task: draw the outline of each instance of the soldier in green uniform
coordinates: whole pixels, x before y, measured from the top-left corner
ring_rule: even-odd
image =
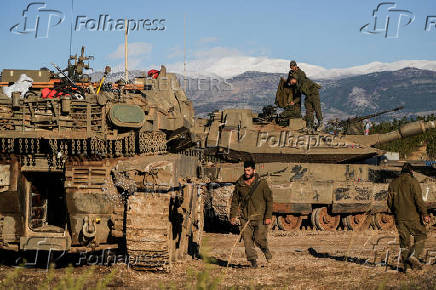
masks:
[[[320,131],[324,127],[322,122],[323,118],[322,114],[320,101],[319,90],[322,87],[308,78],[299,78],[291,77],[290,84],[296,87],[296,90],[301,91],[305,96],[306,120],[308,128],[315,128],[314,121],[314,112],[315,112],[318,124],[316,129]]]
[[[425,223],[430,223],[430,218],[427,214],[427,210],[422,197],[422,192],[418,181],[414,178],[412,168],[409,163],[405,163],[402,168],[401,175],[390,183],[388,191],[387,205],[394,215],[397,229],[398,229],[401,252],[401,258],[404,265],[404,271],[409,266],[413,269],[421,269],[422,265],[418,260],[424,249],[425,241],[427,237]],[[410,235],[414,236],[414,245],[410,246]]]
[[[305,73],[299,68],[293,59],[290,63],[290,70],[287,78],[280,78],[279,86],[277,90],[275,104],[279,107],[285,109],[280,115],[281,119],[286,120],[294,118],[301,118],[301,91],[297,90],[295,86],[291,86],[290,79],[293,77],[300,79],[305,79],[306,77]]]
[[[307,78],[305,72],[302,70],[300,68],[297,64],[295,60],[292,60],[290,63],[290,69],[288,77],[288,83],[292,77],[297,79],[297,81],[306,79]]]
[[[298,82],[298,80],[302,80],[306,79],[306,75],[304,71],[299,68],[295,60],[290,61],[290,69],[286,83],[287,86],[292,88],[293,97],[293,101],[290,104],[289,108],[286,109],[291,111],[295,111],[297,115],[298,113],[298,118],[301,118],[301,91],[296,88],[296,87],[291,85],[290,82],[291,78],[296,78]]]
[[[255,170],[255,163],[252,161],[246,161],[244,164],[244,174],[240,177],[236,183],[232,198],[230,216],[231,224],[236,225],[236,218],[239,208],[239,215],[241,223],[242,237],[244,241],[245,249],[247,260],[251,263],[251,267],[257,267],[257,254],[255,249],[255,245],[259,247],[264,254],[268,262],[272,259],[272,255],[268,247],[267,238],[268,226],[272,220],[272,206],[273,202],[272,193],[266,181],[259,176]]]

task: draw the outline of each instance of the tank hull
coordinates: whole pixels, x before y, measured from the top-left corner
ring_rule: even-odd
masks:
[[[376,229],[392,228],[394,224],[386,202],[388,185],[391,180],[399,175],[400,168],[396,167],[387,167],[363,164],[339,164],[269,162],[271,163],[256,163],[256,172],[267,180],[273,193],[273,211],[280,229],[296,230],[300,229],[303,220],[308,220],[307,225],[319,230],[334,230],[339,228],[356,229],[366,229],[372,227]],[[208,196],[208,207],[206,212],[212,223],[227,224],[230,207],[231,199],[235,181],[243,174],[243,163],[218,163],[213,165],[202,168],[202,174],[213,182],[209,187]],[[422,174],[415,174],[421,185],[424,200],[428,207],[430,213],[436,213],[436,183],[434,179]],[[377,225],[373,219],[384,217],[389,219],[386,225]],[[322,224],[316,219],[331,219],[331,224]],[[361,220],[350,224],[347,220],[357,220]]]

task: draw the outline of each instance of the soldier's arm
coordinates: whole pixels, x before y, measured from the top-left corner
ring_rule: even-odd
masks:
[[[264,199],[266,203],[266,206],[264,219],[270,219],[272,218],[273,204],[273,199],[272,192],[269,187],[266,181],[264,179],[264,188],[263,192],[264,196]]]
[[[296,103],[300,103],[301,101],[301,94],[302,93],[298,92],[295,91],[293,95],[293,102]]]
[[[235,218],[237,214],[239,206],[239,195],[238,188],[236,185],[232,195],[232,199],[230,213],[230,219]]]
[[[418,182],[414,179],[413,180],[411,186],[412,186],[413,194],[418,213],[422,216],[426,216],[427,214],[427,209],[425,204],[423,200],[421,187],[420,186]]]
[[[392,209],[393,203],[394,192],[393,192],[391,184],[389,184],[388,190],[387,201],[387,205],[389,209],[390,209],[392,213],[393,211],[393,207]]]

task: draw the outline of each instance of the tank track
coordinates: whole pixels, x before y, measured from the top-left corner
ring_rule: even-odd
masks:
[[[157,131],[155,132],[143,132],[135,134],[131,134],[115,139],[106,139],[102,137],[96,136],[84,139],[53,138],[55,139],[34,137],[30,138],[12,137],[14,138],[0,138],[0,154],[16,154],[29,156],[34,156],[43,154],[47,156],[50,164],[60,166],[62,162],[58,159],[62,157],[64,159],[69,156],[84,156],[88,157],[97,156],[107,158],[125,156],[133,156],[137,154],[156,155],[167,153],[166,136],[164,132]],[[32,164],[33,157],[27,163]]]
[[[136,270],[159,271],[165,271],[169,269],[174,251],[172,247],[172,226],[169,218],[170,196],[166,194],[135,193],[135,195],[129,197],[126,224],[126,248],[129,259],[130,266]]]

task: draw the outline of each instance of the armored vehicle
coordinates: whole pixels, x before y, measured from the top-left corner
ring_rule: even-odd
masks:
[[[84,252],[109,249],[121,249],[127,253],[131,265],[138,269],[162,270],[168,268],[172,262],[198,250],[200,244],[203,226],[203,190],[197,179],[197,158],[167,152],[167,144],[180,136],[179,132],[191,127],[194,123],[192,104],[186,97],[175,76],[162,67],[157,78],[140,77],[133,83],[122,81],[115,83],[83,83],[90,78],[82,76],[85,57],[82,49],[80,72],[70,61],[66,75],[60,68],[56,73],[46,70],[3,70],[1,84],[5,93],[0,93],[0,248],[14,251],[45,250],[75,252]],[[27,81],[29,85],[23,87],[20,78]]]
[[[320,133],[304,133],[305,124],[302,119],[291,119],[288,126],[280,126],[272,122],[266,122],[250,110],[240,109],[230,109],[214,113],[210,120],[200,120],[195,129],[195,137],[208,163],[202,167],[202,174],[210,179],[212,183],[208,198],[207,214],[219,222],[226,222],[234,183],[243,172],[242,161],[253,160],[257,162],[256,171],[267,179],[273,192],[275,221],[280,229],[288,230],[299,229],[304,220],[318,230],[336,230],[341,222],[344,228],[356,230],[371,227],[386,230],[394,225],[393,219],[386,206],[387,188],[390,181],[399,174],[400,167],[390,166],[379,159],[386,153],[374,147],[375,145],[423,133],[427,130],[436,128],[434,122],[416,122],[405,125],[395,131],[386,134],[362,135],[355,135]],[[429,175],[428,171],[414,173],[422,187],[424,199],[434,215],[436,208],[436,193],[435,170]]]

